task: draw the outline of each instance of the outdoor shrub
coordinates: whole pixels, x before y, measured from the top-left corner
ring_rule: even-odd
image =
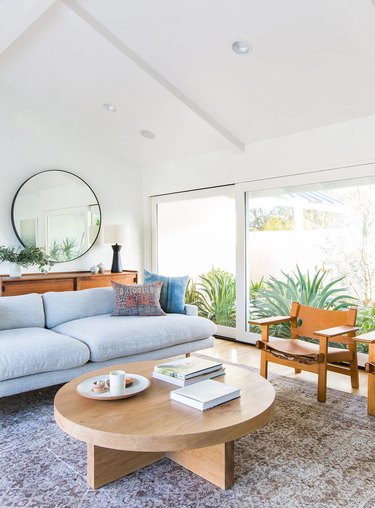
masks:
[[[250,314],[253,319],[257,319],[280,315],[289,315],[292,302],[296,301],[304,305],[326,309],[338,310],[347,308],[353,305],[354,298],[346,294],[347,288],[339,286],[344,277],[337,278],[331,281],[327,281],[328,272],[319,269],[314,276],[310,276],[309,270],[304,275],[297,265],[296,270],[289,274],[282,271],[283,279],[272,276],[264,282],[261,288],[255,292],[255,297],[250,303]],[[282,337],[290,337],[290,323],[283,323],[272,328],[272,333]]]
[[[357,333],[358,335],[366,333],[375,330],[375,305],[370,306],[366,306],[358,309],[357,320],[357,325],[359,329]],[[358,351],[364,353],[368,353],[368,345],[359,343],[357,345]]]
[[[200,275],[196,281],[190,279],[188,285],[185,298],[185,302],[197,305],[199,315],[207,318],[220,325],[234,327],[236,322],[236,303],[235,298],[236,292],[235,279],[233,274],[220,269],[214,268],[205,274]]]

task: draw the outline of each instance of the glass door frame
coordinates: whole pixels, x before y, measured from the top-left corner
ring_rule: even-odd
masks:
[[[248,275],[248,259],[247,255],[249,247],[247,244],[248,212],[248,192],[279,189],[286,193],[289,188],[293,188],[304,185],[314,185],[325,182],[329,182],[351,180],[361,178],[371,177],[375,175],[375,163],[361,163],[352,166],[330,169],[324,169],[307,173],[303,173],[257,180],[236,184],[235,188],[236,192],[236,225],[237,229],[236,233],[237,241],[236,264],[236,287],[237,291],[236,298],[236,340],[243,342],[254,344],[258,337],[258,334],[247,331],[248,311],[248,289],[247,285]]]
[[[150,199],[150,206],[151,214],[150,218],[151,244],[151,257],[149,260],[151,270],[157,273],[158,269],[158,205],[161,203],[175,202],[192,199],[208,198],[223,195],[223,190],[228,189],[228,196],[232,197],[235,201],[235,184],[230,184],[228,185],[216,186],[214,187],[189,191],[185,191],[157,196],[152,196]],[[226,327],[228,326],[217,325],[218,330],[216,335],[236,339],[236,328]]]
[[[247,239],[248,214],[247,197],[247,192],[277,189],[286,189],[310,184],[314,185],[325,182],[342,181],[375,176],[375,162],[360,162],[349,166],[316,170],[309,173],[302,173],[255,180],[197,190],[179,192],[149,197],[148,202],[146,220],[146,228],[148,233],[145,237],[145,249],[146,255],[145,266],[151,270],[157,271],[157,203],[176,201],[192,198],[217,196],[221,189],[234,187],[236,214],[236,328],[219,327],[217,335],[232,338],[242,342],[254,344],[259,335],[247,331],[248,308],[247,285],[247,254],[248,250]]]

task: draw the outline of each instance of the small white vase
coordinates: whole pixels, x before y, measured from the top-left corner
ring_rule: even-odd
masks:
[[[19,265],[15,263],[11,263],[9,269],[9,276],[12,278],[20,278],[22,275],[21,267]]]

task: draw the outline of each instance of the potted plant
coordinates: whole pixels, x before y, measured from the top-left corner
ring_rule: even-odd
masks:
[[[47,266],[52,266],[53,264],[42,248],[30,246],[28,247],[16,247],[0,246],[0,262],[7,262],[11,264],[10,266],[9,273],[10,277],[22,277],[21,267],[27,268],[36,264],[41,272],[43,268]]]

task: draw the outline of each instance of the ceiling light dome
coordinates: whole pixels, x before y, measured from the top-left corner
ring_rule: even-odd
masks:
[[[141,130],[140,133],[142,136],[148,139],[153,139],[155,138],[155,134],[153,132],[146,130]]]
[[[243,40],[238,40],[232,43],[232,50],[237,54],[242,55],[247,54],[251,52],[251,46],[247,41]]]
[[[104,106],[103,107],[106,111],[110,112],[114,112],[116,111],[116,107],[111,104],[107,103],[106,103],[102,105]]]

